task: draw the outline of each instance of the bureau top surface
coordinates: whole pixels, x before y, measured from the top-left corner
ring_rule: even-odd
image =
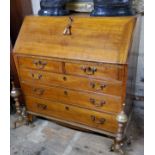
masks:
[[[14,49],[14,53],[41,56],[56,58],[67,59],[88,61],[99,62],[105,62],[110,63],[125,64],[127,61],[128,55],[132,39],[132,35],[135,23],[135,17],[98,17],[76,16],[72,16],[72,22],[70,30],[72,35],[64,35],[63,32],[70,22],[69,18],[68,16],[60,17],[53,17],[31,16],[27,16],[24,21],[17,40]]]

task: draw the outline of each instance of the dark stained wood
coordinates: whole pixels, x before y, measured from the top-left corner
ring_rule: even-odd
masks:
[[[32,11],[31,0],[10,0],[10,31],[11,41],[14,46],[14,44],[15,42],[19,32],[21,26],[25,16],[28,15],[32,14]]]
[[[17,72],[13,58],[13,56],[12,49],[14,45],[19,32],[21,26],[25,16],[28,15],[32,14],[31,0],[10,0],[10,35],[11,39],[10,43],[11,45],[10,50],[11,48],[10,55],[10,68],[11,80],[13,80],[16,86],[16,87],[20,87],[19,81],[18,77]]]
[[[10,74],[11,78],[10,76],[11,79],[10,80],[15,82],[13,83],[17,86],[15,87],[20,87],[19,79],[18,78],[17,71],[13,57],[13,51],[12,53],[13,48],[12,50],[12,45],[10,42]]]

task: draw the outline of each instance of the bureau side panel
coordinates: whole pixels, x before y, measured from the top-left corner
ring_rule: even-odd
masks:
[[[128,71],[127,88],[127,95],[126,99],[127,107],[126,109],[129,109],[126,111],[131,111],[133,106],[133,102],[135,90],[135,83],[136,79],[137,65],[138,57],[139,53],[138,53],[140,37],[141,18],[139,15],[137,18],[137,22],[134,30],[132,44],[128,57],[127,67],[126,67]]]

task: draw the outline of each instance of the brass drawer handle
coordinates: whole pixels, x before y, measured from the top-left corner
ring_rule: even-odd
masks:
[[[45,90],[40,88],[33,88],[32,91],[37,95],[43,95],[43,94]]]
[[[98,90],[102,90],[108,85],[104,84],[101,84],[93,82],[90,83],[91,88]]]
[[[91,119],[94,123],[99,124],[104,124],[106,120],[105,118],[97,118],[93,115],[91,115]]]
[[[97,107],[101,107],[107,103],[104,101],[100,101],[99,103],[95,101],[97,100],[90,98],[90,103]]]
[[[31,73],[32,78],[36,80],[40,80],[42,77],[42,75],[41,74],[37,74]]]
[[[97,68],[93,67],[86,67],[84,66],[80,68],[85,72],[83,73],[86,73],[88,75],[94,75],[95,73],[96,71],[97,73]]]
[[[48,62],[39,60],[35,60],[34,59],[33,64],[35,64],[35,65],[38,69],[42,69],[48,64],[46,63]]]
[[[43,104],[37,104],[37,107],[42,110],[46,110],[47,109],[47,105]]]

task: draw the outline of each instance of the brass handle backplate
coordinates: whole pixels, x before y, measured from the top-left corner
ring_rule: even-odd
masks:
[[[31,73],[32,78],[36,80],[40,80],[42,77],[42,75],[40,74]]]
[[[84,66],[80,68],[85,72],[83,73],[86,73],[88,75],[94,75],[95,73],[96,71],[97,73],[97,68],[95,67],[86,67]]]
[[[47,105],[43,104],[37,104],[37,107],[42,110],[46,110],[47,109]]]
[[[93,82],[90,82],[91,89],[92,88],[96,90],[103,90],[106,86],[106,84],[102,84]]]
[[[43,95],[44,91],[44,89],[40,88],[33,88],[32,91],[37,95]]]
[[[90,103],[97,107],[101,107],[107,103],[104,101],[97,102],[95,99],[90,98]]]
[[[69,22],[63,32],[64,35],[71,35],[72,34],[71,31],[73,21],[72,17],[69,17]]]
[[[35,60],[34,59],[33,64],[35,64],[35,66],[39,69],[43,69],[47,64],[47,62],[45,61],[39,60]]]
[[[106,120],[105,118],[96,118],[96,116],[92,115],[91,114],[91,119],[94,123],[99,124],[104,124]]]

